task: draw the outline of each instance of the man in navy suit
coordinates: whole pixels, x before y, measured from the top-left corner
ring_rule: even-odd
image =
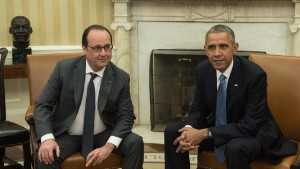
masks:
[[[95,89],[96,104],[94,110],[94,126],[93,147],[91,151],[87,153],[86,160],[86,166],[97,166],[113,152],[120,154],[124,156],[123,169],[142,169],[144,150],[142,137],[136,134],[131,131],[135,118],[130,94],[129,75],[114,64],[110,62],[112,54],[112,37],[110,32],[104,27],[100,25],[92,25],[85,30],[82,37],[82,48],[86,55],[68,59],[58,62],[50,78],[35,105],[34,118],[38,141],[41,143],[37,156],[36,165],[38,169],[54,168],[59,169],[62,162],[73,153],[81,150],[82,146],[83,134],[85,109],[87,93],[87,87],[93,73],[97,75],[93,81]]]
[[[265,158],[275,164],[280,162],[284,156],[295,154],[297,151],[297,144],[283,137],[269,109],[267,101],[267,74],[257,65],[244,58],[235,56],[239,46],[235,41],[235,35],[231,28],[224,25],[215,25],[207,32],[204,47],[208,60],[199,63],[196,70],[196,86],[194,100],[189,113],[185,121],[168,126],[165,130],[165,169],[190,169],[188,151],[198,148],[200,152],[204,150],[212,150],[222,147],[224,151],[220,154],[226,159],[219,161],[222,162],[226,161],[227,169],[251,169],[251,161],[261,158]],[[227,123],[220,125],[216,125],[217,89],[220,83],[219,78],[221,74],[225,76],[226,92],[225,96],[226,102],[224,113],[227,118]]]

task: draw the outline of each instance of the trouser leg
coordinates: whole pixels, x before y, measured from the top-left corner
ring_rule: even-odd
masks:
[[[116,150],[113,151],[113,152],[124,156],[123,165],[122,169],[142,169],[144,157],[144,144],[141,136],[138,135],[132,132],[128,135],[128,136],[124,138]],[[100,147],[104,145],[107,141],[111,134],[112,130],[108,129],[101,133],[102,134],[97,135],[98,139],[96,147]]]
[[[117,153],[124,154],[123,167],[123,169],[142,169],[143,165],[144,157],[144,144],[141,136],[138,135],[132,132],[125,138],[122,141],[118,148],[115,152]]]
[[[260,141],[256,138],[237,138],[229,141],[226,146],[225,151],[225,155],[226,159],[227,169],[242,169],[240,168],[247,169],[251,169],[251,162],[261,157],[262,157],[263,152],[262,151],[262,147]]]
[[[55,138],[55,140],[59,146],[60,150],[60,156],[58,157],[57,158],[55,150],[53,153],[54,155],[54,162],[51,164],[45,164],[44,162],[40,162],[38,159],[38,152],[37,154],[35,158],[36,158],[36,165],[37,169],[60,169],[61,167],[62,162],[72,154],[75,152],[79,151],[81,148],[81,144],[82,138],[79,136],[71,136],[66,132],[62,134]]]
[[[190,169],[189,152],[180,153],[176,153],[176,148],[177,150],[178,145],[173,145],[174,140],[179,136],[180,136],[180,133],[177,131],[184,126],[184,125],[180,123],[176,123],[167,127],[164,132],[164,136],[165,154],[165,169]]]

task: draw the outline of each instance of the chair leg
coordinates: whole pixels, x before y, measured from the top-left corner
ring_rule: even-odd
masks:
[[[23,144],[23,151],[24,165],[24,169],[31,169],[31,163],[32,161],[30,147],[30,143],[25,143],[27,144]]]
[[[0,148],[0,157],[1,159],[0,163],[0,167],[3,167],[4,165],[3,157],[5,154],[5,148]]]

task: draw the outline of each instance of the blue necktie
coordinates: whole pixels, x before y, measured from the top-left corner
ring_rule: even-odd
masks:
[[[215,125],[218,126],[222,125],[227,124],[226,109],[226,84],[225,80],[226,78],[222,73],[219,78],[220,82],[217,93],[217,97],[216,114],[216,118]],[[225,160],[224,152],[225,146],[225,145],[222,146],[217,148],[216,147],[214,152],[215,152],[216,159],[220,162],[224,162]]]
[[[91,77],[87,88],[86,105],[85,109],[84,122],[83,134],[82,143],[82,155],[86,160],[87,155],[93,150],[93,141],[94,127],[95,107],[95,90],[94,83],[93,81],[96,76],[97,78],[97,74],[93,73],[91,73]]]

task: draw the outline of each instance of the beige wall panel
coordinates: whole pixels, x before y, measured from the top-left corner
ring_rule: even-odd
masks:
[[[5,8],[6,10],[6,1],[2,1],[0,0],[0,19],[2,22],[1,21],[0,32],[0,47],[7,45],[8,43],[9,36],[7,35],[9,35],[8,30],[7,28],[9,27],[7,19],[7,14]]]
[[[83,27],[83,17],[82,4],[82,0],[74,0],[74,17],[76,18],[75,21],[75,27],[73,28],[75,32],[74,32],[76,36],[75,37],[75,42],[78,42],[76,43],[81,44],[81,36],[83,32],[84,28]]]
[[[61,21],[60,17],[61,15],[60,10],[57,9],[60,9],[60,1],[62,0],[53,0],[53,2],[52,11],[56,11],[54,12],[53,13],[53,19],[54,17],[53,25],[53,29],[54,33],[53,37],[54,43],[53,45],[60,44],[62,44],[61,37],[61,31],[60,26]]]
[[[81,45],[81,37],[84,29],[92,24],[102,24],[111,30],[110,26],[113,21],[113,4],[111,0],[0,0],[0,18],[2,22],[0,28],[0,38],[1,36],[0,46],[12,46],[12,37],[9,31],[10,23],[12,18],[18,15],[26,16],[30,20],[33,31],[30,38],[30,46],[50,46],[55,45],[59,46],[70,45]]]
[[[30,13],[28,19],[30,20],[33,31],[32,35],[31,33],[30,41],[30,45],[40,45],[40,40],[42,37],[40,35],[39,27],[38,23],[38,19],[37,18],[39,14],[37,0],[29,0],[29,8],[30,6],[29,13]]]

